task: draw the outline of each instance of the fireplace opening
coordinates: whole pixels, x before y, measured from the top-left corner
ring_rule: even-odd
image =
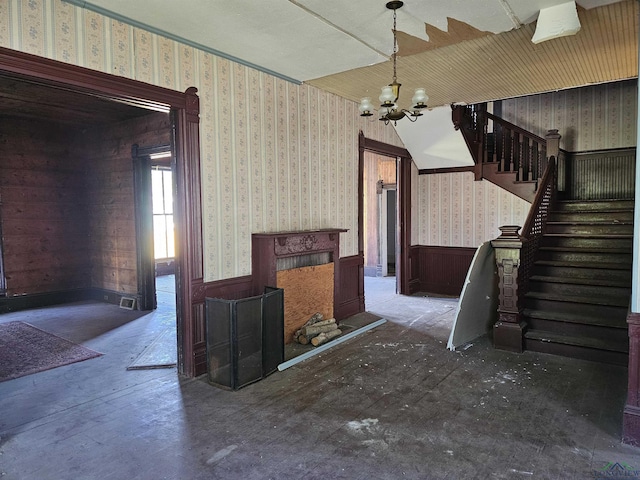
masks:
[[[312,315],[319,312],[326,318],[336,318],[335,311],[339,274],[339,238],[344,229],[323,229],[323,230],[254,234],[252,238],[252,260],[254,291],[260,291],[266,285],[273,285],[284,290],[284,322],[283,337],[286,344],[293,342],[293,333],[305,324]]]
[[[284,340],[287,345],[294,340],[294,334],[314,313],[321,313],[325,319],[333,318],[334,308],[334,262],[291,269],[279,270],[276,275],[277,280],[276,285],[285,291],[284,302]]]

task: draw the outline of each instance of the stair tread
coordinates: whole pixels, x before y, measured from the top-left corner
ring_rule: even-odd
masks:
[[[631,198],[626,199],[622,198],[612,198],[608,199],[592,199],[588,200],[584,199],[561,199],[557,200],[556,204],[579,204],[604,203],[631,202],[635,201]]]
[[[629,304],[629,298],[626,297],[601,296],[596,297],[592,296],[587,297],[572,295],[561,295],[550,293],[529,291],[524,295],[528,298],[534,298],[544,300],[556,301],[590,305],[597,305],[619,307],[627,308]]]
[[[613,328],[618,328],[626,331],[628,327],[625,314],[621,315],[619,318],[598,316],[597,317],[572,313],[553,312],[546,310],[524,309],[523,313],[526,317],[561,322],[594,326]]]
[[[623,225],[633,225],[633,220],[548,220],[546,225],[588,225],[592,226]]]
[[[569,238],[592,239],[632,239],[634,234],[614,233],[616,234],[602,233],[545,233],[542,237],[559,238]]]
[[[590,277],[567,277],[536,275],[531,275],[530,280],[534,281],[565,284],[594,286],[613,287],[631,288],[630,282],[618,280],[606,279],[598,279]]]
[[[582,337],[571,336],[559,333],[540,330],[529,330],[524,334],[527,339],[535,340],[552,343],[560,343],[570,345],[617,352],[628,352],[628,343],[617,342],[600,338]]]
[[[630,207],[621,207],[619,208],[610,208],[599,210],[594,209],[590,210],[581,211],[565,210],[555,208],[549,211],[552,214],[556,213],[563,214],[576,214],[599,213],[627,213],[634,210]]]
[[[621,263],[593,262],[566,261],[544,260],[537,260],[534,265],[539,265],[563,267],[569,267],[581,269],[585,268],[617,270],[631,270],[631,264]]]
[[[572,246],[540,246],[539,250],[551,251],[564,252],[585,253],[626,254],[631,254],[633,249],[629,248],[616,248],[594,247]]]

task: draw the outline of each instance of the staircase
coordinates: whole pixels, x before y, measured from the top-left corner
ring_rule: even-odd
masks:
[[[564,152],[548,153],[547,139],[540,137],[488,112],[485,104],[463,106],[459,105],[452,106],[452,120],[455,129],[460,131],[476,164],[473,168],[476,180],[485,179],[530,202],[534,200],[540,178],[545,172],[548,155],[563,156]],[[487,132],[489,120],[492,122],[492,132]],[[551,137],[560,139],[556,130]]]
[[[528,326],[524,338],[524,348],[531,350],[626,366],[629,342],[626,321],[630,296],[634,205],[632,200],[604,200],[574,201],[557,201],[548,218],[545,232],[540,240],[538,253],[532,268],[527,292],[524,298],[524,314]]]
[[[476,180],[486,179],[532,203],[529,215],[520,236],[514,226],[501,227],[502,235],[491,243],[496,251],[499,279],[499,320],[494,326],[494,343],[496,348],[513,351],[530,350],[627,366],[629,346],[627,319],[631,291],[634,200],[557,200],[561,194],[564,198],[605,198],[617,195],[626,199],[635,187],[627,187],[621,178],[635,178],[635,171],[626,167],[619,152],[591,153],[577,164],[560,148],[558,130],[550,130],[544,139],[488,112],[485,104],[452,107],[452,121],[465,139],[475,163],[474,170]],[[492,122],[492,132],[488,131],[488,121]]]

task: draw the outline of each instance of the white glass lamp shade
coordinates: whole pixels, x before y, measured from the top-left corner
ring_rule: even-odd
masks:
[[[369,116],[373,115],[373,106],[371,102],[371,98],[369,97],[364,97],[363,99],[362,97],[359,107],[360,115],[363,116]]]
[[[424,88],[417,88],[412,98],[413,109],[419,109],[427,107],[426,103],[429,97],[426,94]]]
[[[386,107],[391,106],[395,102],[396,98],[394,94],[392,86],[386,86],[382,88],[381,94],[379,97],[382,106]]]

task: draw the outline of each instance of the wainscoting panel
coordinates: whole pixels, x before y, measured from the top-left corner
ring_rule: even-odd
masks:
[[[635,148],[607,150],[593,152],[575,153],[570,154],[568,169],[569,177],[568,181],[569,185],[568,192],[569,198],[583,200],[610,199],[614,198],[623,199],[633,199],[635,192],[635,174],[636,152]]]
[[[340,268],[339,289],[337,303],[335,306],[336,318],[339,320],[364,311],[364,291],[363,272],[364,262],[361,256],[356,255],[354,256],[340,258]]]
[[[194,324],[193,334],[195,373],[195,377],[207,372],[206,357],[206,332],[204,304],[206,298],[220,298],[230,300],[235,300],[255,295],[252,289],[252,276],[244,276],[229,279],[211,282],[193,286],[194,296],[192,299],[192,312]]]
[[[459,247],[425,246],[411,246],[412,252],[412,294],[417,291],[454,296],[460,295],[467,273],[476,250],[475,248]]]

